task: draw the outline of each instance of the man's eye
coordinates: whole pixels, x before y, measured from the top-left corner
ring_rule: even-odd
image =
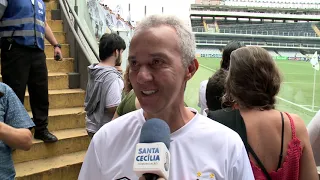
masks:
[[[158,65],[162,64],[162,61],[159,59],[155,59],[152,61],[152,65]]]
[[[133,66],[135,66],[137,64],[136,61],[130,61],[130,65]]]

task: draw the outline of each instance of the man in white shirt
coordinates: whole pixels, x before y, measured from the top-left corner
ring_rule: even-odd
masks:
[[[191,79],[198,68],[198,63],[195,57],[195,39],[193,34],[180,20],[173,16],[162,16],[154,15],[143,20],[135,30],[129,50],[129,78],[142,109],[126,114],[103,126],[94,136],[88,150],[79,175],[79,180],[125,179],[134,180],[139,180],[133,171],[133,166],[135,147],[139,140],[141,128],[146,121],[151,118],[159,118],[167,122],[171,131],[170,155],[171,153],[170,180],[220,179],[237,180],[250,180],[254,179],[246,151],[240,137],[232,130],[199,114],[193,109],[184,106],[184,91],[187,81]]]

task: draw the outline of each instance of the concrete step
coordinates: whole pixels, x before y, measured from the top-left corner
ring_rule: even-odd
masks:
[[[81,152],[72,153],[50,158],[38,160],[15,164],[16,174],[16,180],[77,180],[81,167],[83,161],[86,153],[86,151],[79,151]]]
[[[87,150],[90,141],[85,128],[79,128],[77,129],[71,129],[55,131],[51,132],[60,140],[54,143],[45,143],[42,141],[34,139],[33,144],[30,150],[28,151],[19,150],[15,150],[12,155],[13,155],[13,159],[15,163],[19,163],[29,161],[57,156],[85,150]]]
[[[47,22],[50,27],[52,31],[63,32],[63,21],[61,20],[47,20]]]
[[[77,107],[83,107],[85,95],[85,91],[81,89],[64,89],[60,90],[49,90],[49,108],[52,109],[66,108]],[[25,101],[24,99],[25,104],[25,108],[29,111],[31,110],[29,100],[29,94],[30,93],[26,92]]]
[[[48,73],[48,86],[49,90],[64,89],[70,88],[69,87],[69,82],[68,75],[66,73],[62,73],[52,72],[53,73]],[[0,80],[2,83],[2,75],[0,75]]]
[[[51,12],[53,11],[49,10],[46,10],[46,20],[51,20],[52,18],[52,13]]]
[[[68,74],[64,73],[56,72],[51,72],[49,73],[48,74],[48,86],[49,90],[52,90],[65,89],[69,88],[69,81]]]
[[[45,53],[47,58],[53,58],[54,56],[54,49],[52,45],[50,44],[45,44]],[[61,49],[63,58],[68,58],[70,57],[69,44],[61,44]]]
[[[63,61],[57,61],[52,58],[47,58],[47,65],[48,71],[49,73],[53,72],[57,72],[66,73],[73,72],[74,67],[73,65],[74,59],[72,58],[63,58]]]
[[[72,58],[63,58],[63,61],[57,61],[52,58],[47,58],[47,68],[49,73],[54,72],[66,73],[73,72],[74,67],[73,65],[74,59]],[[1,57],[0,59],[1,61]],[[1,68],[1,64],[0,66]],[[0,71],[1,73],[1,69]]]
[[[65,44],[67,42],[65,37],[65,33],[63,32],[61,32],[53,31],[53,33],[57,41],[61,44]],[[50,44],[46,39],[45,40],[45,44]]]
[[[67,129],[80,128],[85,128],[85,112],[83,107],[74,107],[76,108],[71,108],[53,109],[49,109],[48,126],[49,131],[55,131]],[[30,117],[32,117],[32,115],[31,111],[27,112],[29,113]]]
[[[58,1],[54,0],[49,1],[51,2],[45,2],[46,8],[46,10],[54,10],[58,8]]]
[[[52,17],[51,11],[52,10],[46,10],[46,20],[51,20],[51,15]]]

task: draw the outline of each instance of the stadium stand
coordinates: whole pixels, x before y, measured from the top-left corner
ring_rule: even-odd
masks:
[[[305,54],[311,54],[320,49],[320,26],[319,19],[308,20],[309,17],[319,17],[314,15],[319,14],[320,3],[300,2],[294,0],[290,1],[282,0],[277,1],[271,0],[229,0],[221,1],[209,0],[202,0],[208,5],[192,4],[190,10],[190,18],[192,29],[196,37],[197,48],[202,50],[197,51],[205,54],[206,58],[210,52],[216,55],[220,55],[211,49],[217,49],[221,50],[229,41],[234,40],[240,41],[247,46],[257,45],[267,49],[273,58],[286,58],[294,60],[305,60],[310,57]],[[236,12],[245,12],[247,17],[241,17],[237,16]],[[293,8],[293,6],[286,6],[289,4],[300,4],[299,8]],[[288,19],[287,14],[295,14],[294,19]],[[271,4],[280,4],[280,7],[266,6]],[[311,5],[307,9],[301,8],[305,5]],[[258,6],[257,3],[262,3],[262,6]],[[267,12],[270,14],[263,15]]]
[[[275,52],[271,50],[268,50],[269,54],[273,57],[279,56],[280,55]]]
[[[301,36],[316,37],[316,34],[312,28],[312,23],[267,23],[263,24],[221,24],[219,25],[220,33],[228,33],[249,34],[253,34],[270,35],[291,36]]]
[[[220,50],[215,48],[197,48],[196,53],[197,54],[222,54]]]
[[[298,51],[278,51],[278,54],[282,56],[289,57],[306,57],[306,56],[302,54]]]
[[[265,7],[284,8],[300,8],[309,9],[313,8],[318,9],[320,8],[320,3],[318,2],[306,2],[298,0],[255,0],[250,1],[234,0],[225,0],[224,3],[224,5],[238,6],[242,6],[261,7]]]

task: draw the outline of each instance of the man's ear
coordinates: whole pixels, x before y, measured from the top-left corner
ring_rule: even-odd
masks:
[[[113,52],[113,56],[115,56],[117,58],[119,55],[119,50],[117,49]]]
[[[197,59],[195,59],[188,65],[187,69],[186,80],[190,80],[198,69],[199,65],[199,61],[198,63]]]

